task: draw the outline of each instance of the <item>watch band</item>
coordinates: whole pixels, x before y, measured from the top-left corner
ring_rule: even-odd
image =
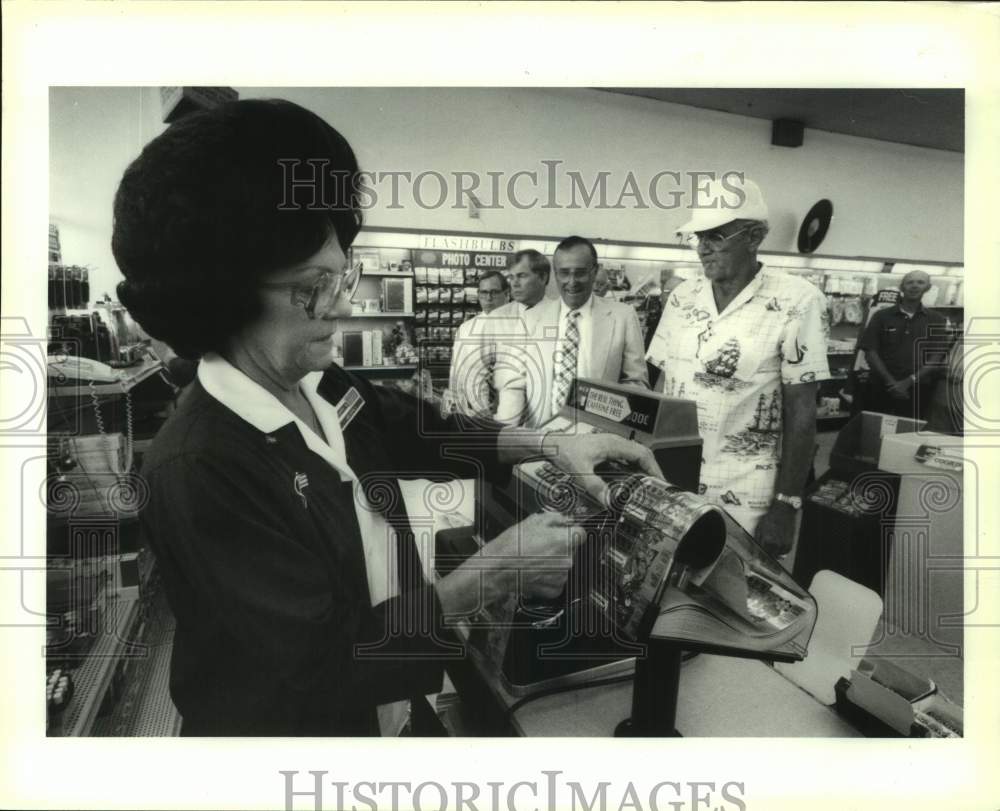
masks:
[[[802,507],[802,499],[798,496],[792,496],[781,493],[775,493],[774,499],[790,506],[796,510],[800,510]]]

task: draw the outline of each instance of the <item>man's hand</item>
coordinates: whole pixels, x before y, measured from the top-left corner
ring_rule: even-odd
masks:
[[[789,505],[779,501],[773,501],[768,511],[759,521],[756,532],[756,541],[764,550],[774,557],[780,557],[790,552],[793,546],[796,517],[797,511]]]
[[[544,442],[545,454],[552,462],[574,477],[574,481],[584,488],[603,505],[610,504],[607,486],[602,478],[594,473],[595,466],[605,461],[614,461],[634,465],[644,473],[661,479],[665,479],[651,451],[644,446],[615,435],[603,433],[578,435],[553,433],[546,436]]]
[[[887,389],[892,396],[897,399],[908,399],[913,383],[912,378],[907,377],[900,380],[896,380],[887,385]]]

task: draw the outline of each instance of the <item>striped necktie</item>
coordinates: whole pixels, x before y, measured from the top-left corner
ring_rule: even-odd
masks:
[[[578,321],[580,313],[577,309],[567,314],[567,321],[560,349],[555,353],[554,362],[553,414],[557,414],[565,403],[569,392],[570,386],[576,375],[580,335]]]

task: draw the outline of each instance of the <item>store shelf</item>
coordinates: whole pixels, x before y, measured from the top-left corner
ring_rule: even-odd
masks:
[[[95,736],[132,737],[173,737],[180,734],[181,717],[172,702],[169,691],[170,660],[176,623],[163,593],[159,592],[149,601],[149,615],[144,623],[141,641],[144,648],[144,656],[134,662],[123,695],[111,713],[101,719],[94,731]]]
[[[396,272],[386,271],[363,271],[362,278],[367,277],[381,277],[404,278],[414,278],[413,273]]]
[[[354,319],[381,318],[393,318],[395,319],[408,317],[412,317],[416,314],[413,312],[389,313],[379,312],[375,313],[369,312],[363,313],[352,313],[350,317]]]
[[[88,394],[92,391],[98,395],[114,395],[126,393],[143,381],[157,373],[164,368],[162,361],[146,358],[139,365],[112,370],[118,380],[110,383],[97,383],[92,390],[87,381],[80,381],[74,385],[50,386],[49,394],[58,397],[79,397],[81,393]],[[67,371],[72,371],[73,365],[71,361],[67,364]]]
[[[63,717],[63,729],[66,736],[86,736],[91,734],[106,694],[113,680],[116,668],[123,654],[135,644],[132,638],[139,615],[139,602],[137,598],[116,597],[105,621],[104,633],[90,650],[85,660],[72,672],[75,688],[74,696]]]

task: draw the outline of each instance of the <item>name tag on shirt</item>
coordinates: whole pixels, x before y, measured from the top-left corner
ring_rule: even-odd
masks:
[[[341,429],[345,430],[364,405],[364,401],[356,387],[351,387],[341,400],[336,404],[336,410]]]

